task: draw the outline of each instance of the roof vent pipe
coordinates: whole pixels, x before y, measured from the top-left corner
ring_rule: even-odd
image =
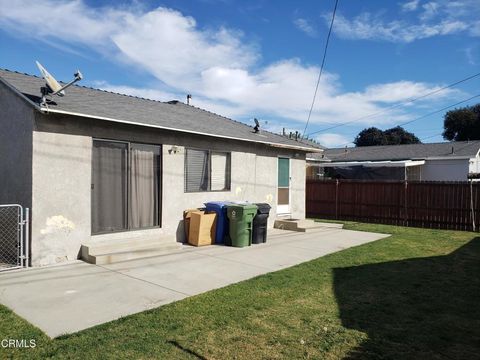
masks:
[[[192,99],[192,95],[191,94],[187,94],[187,105],[190,105],[190,99]]]

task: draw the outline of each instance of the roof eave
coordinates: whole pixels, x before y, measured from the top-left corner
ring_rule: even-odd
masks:
[[[230,136],[212,134],[182,129],[151,124],[139,123],[126,120],[118,119],[87,114],[74,112],[55,109],[40,107],[36,106],[37,110],[38,110],[45,114],[53,113],[96,119],[100,120],[126,124],[161,129],[205,136],[250,142],[260,143],[268,145],[273,147],[296,150],[309,153],[316,152],[323,152],[323,150],[314,148],[290,145],[258,140],[254,140]]]

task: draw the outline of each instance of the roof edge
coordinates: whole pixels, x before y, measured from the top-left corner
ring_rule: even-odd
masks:
[[[4,78],[0,77],[0,82],[5,85],[8,89],[12,90],[14,94],[18,96],[22,99],[26,101],[27,103],[35,109],[39,111],[43,110],[42,109],[40,106],[31,100],[22,93],[7,81]]]
[[[285,145],[277,143],[257,140],[253,140],[237,137],[222,135],[218,135],[176,128],[157,125],[134,122],[126,120],[118,119],[87,114],[67,111],[40,107],[36,106],[36,109],[45,114],[53,113],[62,114],[95,119],[127,124],[147,127],[193,134],[235,140],[265,144],[273,147],[298,150],[306,153],[323,152],[323,149],[310,148],[285,144]]]

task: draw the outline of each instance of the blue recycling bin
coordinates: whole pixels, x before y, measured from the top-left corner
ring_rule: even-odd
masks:
[[[217,215],[216,231],[215,238],[215,244],[227,244],[228,240],[228,233],[229,229],[226,205],[231,204],[231,202],[221,201],[214,201],[205,203],[206,211],[210,212],[214,211]]]

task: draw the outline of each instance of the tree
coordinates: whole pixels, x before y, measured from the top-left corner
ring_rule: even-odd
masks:
[[[393,128],[385,130],[384,133],[387,139],[387,144],[389,145],[410,144],[414,144],[421,143],[420,139],[412,133],[407,131],[401,127],[398,126]]]
[[[354,141],[355,145],[358,147],[365,146],[388,145],[409,144],[422,143],[413,133],[407,131],[401,127],[398,126],[393,128],[383,131],[375,127],[371,127],[363,130],[358,134]]]
[[[480,103],[475,105],[456,109],[446,112],[444,119],[444,131],[442,135],[446,140],[455,141],[476,140],[480,139]]]
[[[364,146],[386,145],[387,140],[383,131],[375,127],[371,127],[363,130],[355,137],[354,143],[357,147]]]

